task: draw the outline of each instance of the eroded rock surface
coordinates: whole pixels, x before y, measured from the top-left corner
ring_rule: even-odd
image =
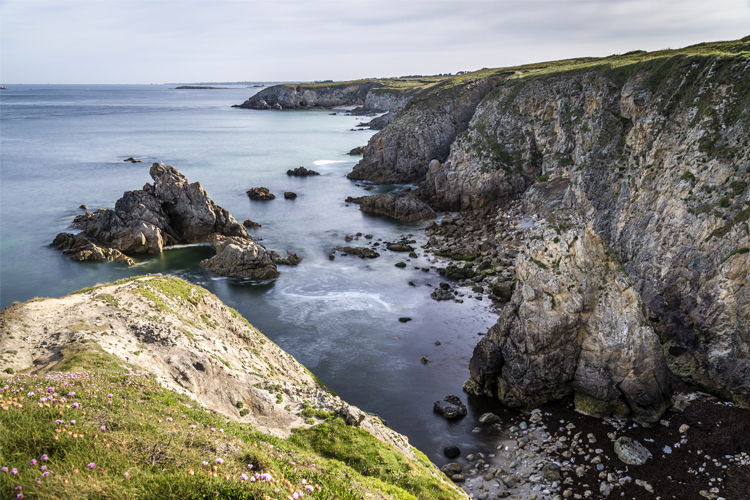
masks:
[[[201,266],[221,276],[245,276],[255,279],[269,279],[278,277],[279,273],[270,253],[260,244],[249,237],[227,237],[220,235],[214,235],[212,241],[217,253],[212,258],[201,261]]]
[[[497,323],[477,345],[470,363],[471,380],[464,387],[471,393],[494,396],[512,407],[529,407],[573,393],[579,411],[599,416],[628,416],[648,425],[656,423],[670,402],[671,392],[666,363],[657,337],[644,314],[646,310],[640,297],[615,255],[603,242],[590,223],[571,210],[560,208],[530,232],[527,249],[516,258],[516,290]]]
[[[360,204],[360,210],[364,212],[374,213],[387,216],[398,220],[409,221],[417,221],[433,219],[437,217],[434,211],[425,203],[411,193],[400,193],[398,194],[388,194],[374,195],[357,198],[347,198],[347,201]]]
[[[54,246],[64,254],[70,254],[70,259],[76,261],[112,261],[129,265],[135,265],[135,262],[118,250],[97,246],[91,239],[80,233],[75,235],[68,233],[59,233],[51,245]]]

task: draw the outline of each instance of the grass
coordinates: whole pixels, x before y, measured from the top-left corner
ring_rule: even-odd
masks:
[[[720,263],[721,264],[722,264],[728,260],[733,256],[739,254],[745,254],[749,252],[750,252],[750,251],[747,247],[743,247],[733,251],[723,259]]]
[[[371,498],[422,499],[457,499],[463,497],[453,486],[439,480],[424,456],[412,461],[364,431],[346,426],[340,418],[296,432],[288,439],[280,439],[257,432],[249,425],[234,422],[158,385],[153,377],[138,373],[91,343],[75,345],[65,350],[62,359],[48,372],[8,377],[0,391],[0,464],[7,472],[0,472],[0,497],[60,499],[73,498],[124,499],[158,498],[163,499],[287,499],[304,492],[306,498],[349,500]]]

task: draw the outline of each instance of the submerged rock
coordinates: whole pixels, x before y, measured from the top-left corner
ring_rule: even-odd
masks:
[[[374,213],[384,215],[398,220],[409,221],[417,221],[433,219],[437,217],[436,213],[425,203],[410,193],[400,193],[398,194],[383,194],[373,195],[351,200],[360,204],[360,210],[364,212]]]
[[[287,170],[287,176],[316,176],[321,174],[316,171],[301,166],[294,169]]]
[[[217,251],[216,255],[201,262],[201,266],[221,276],[245,276],[255,279],[269,279],[278,277],[279,273],[270,253],[260,244],[249,237],[227,237],[220,235],[214,235],[212,242]]]
[[[253,187],[246,192],[249,198],[253,200],[266,201],[275,199],[275,195],[271,194],[268,188],[262,187]]]
[[[467,409],[460,399],[460,398],[454,395],[446,395],[442,401],[436,401],[433,406],[434,411],[449,419],[455,419],[463,417],[467,415]]]
[[[336,249],[361,258],[376,258],[381,255],[370,248],[364,247],[336,246]]]

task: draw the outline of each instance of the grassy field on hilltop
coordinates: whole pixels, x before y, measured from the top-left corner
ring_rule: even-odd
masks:
[[[302,498],[351,500],[378,499],[462,499],[460,491],[439,479],[426,457],[418,453],[418,460],[411,460],[363,430],[346,425],[342,419],[331,414],[326,422],[294,432],[288,440],[260,433],[247,424],[237,423],[161,386],[150,376],[101,350],[95,342],[74,343],[62,351],[62,359],[45,371],[8,377],[0,384],[0,498],[200,499],[217,498],[277,500]]]

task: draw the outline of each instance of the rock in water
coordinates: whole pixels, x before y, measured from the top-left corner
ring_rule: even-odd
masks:
[[[496,424],[501,424],[502,422],[501,418],[493,413],[489,412],[485,413],[479,417],[479,422],[483,424],[491,425]]]
[[[292,192],[284,192],[284,198],[289,200],[293,200],[297,198],[298,195],[296,193]]]
[[[384,215],[398,220],[409,221],[417,221],[433,219],[437,217],[434,211],[425,203],[410,193],[400,193],[398,194],[387,194],[366,196],[361,198],[353,199],[351,201],[360,203],[360,210],[364,212],[374,213]]]
[[[279,273],[269,252],[261,245],[249,237],[227,237],[219,235],[214,235],[212,242],[217,251],[216,255],[201,262],[201,266],[221,276],[245,276],[255,279],[269,279],[278,277]]]
[[[256,229],[262,227],[262,225],[249,219],[248,219],[243,222],[243,226],[250,228]]]
[[[67,233],[59,233],[51,244],[66,254],[70,254],[70,259],[76,261],[112,261],[125,264],[130,266],[135,265],[134,261],[119,251],[119,250],[98,246],[90,239],[81,233],[74,235]]]
[[[449,446],[444,448],[443,452],[446,457],[452,459],[458,457],[461,453],[459,448],[455,446]]]
[[[629,465],[644,465],[653,455],[641,444],[637,441],[624,436],[622,436],[615,441],[614,446],[614,450],[620,460]]]
[[[646,425],[656,424],[670,402],[671,390],[665,359],[657,337],[644,315],[641,298],[617,261],[595,232],[593,226],[571,210],[561,209],[554,213],[554,224],[560,229],[560,235],[544,220],[529,235],[529,248],[516,258],[517,288],[497,322],[475,348],[470,364],[471,379],[463,386],[467,392],[497,397],[511,407],[533,406],[574,393],[576,409],[590,415],[631,417]]]
[[[353,149],[347,154],[352,156],[357,155],[362,155],[364,151],[365,146],[361,146]]]
[[[246,193],[250,199],[255,200],[264,201],[271,200],[275,199],[275,195],[269,192],[268,188],[262,187],[254,187],[249,189]]]
[[[302,166],[287,171],[287,176],[313,176],[320,175],[319,173],[313,170],[309,170]]]
[[[455,419],[463,417],[467,415],[467,409],[460,399],[454,395],[446,395],[442,401],[436,401],[434,404],[434,411],[449,419]]]
[[[154,163],[149,171],[155,184],[146,184],[143,190],[128,191],[116,202],[114,210],[98,210],[92,214],[88,212],[75,218],[73,226],[78,228],[97,245],[118,250],[124,253],[160,253],[164,246],[184,242],[209,241],[213,234],[229,236],[248,237],[248,232],[231,215],[228,211],[216,205],[209,197],[199,182],[191,183],[173,167],[162,163]]]
[[[454,298],[454,295],[448,290],[444,290],[440,288],[436,288],[431,294],[431,298],[438,301],[446,300],[450,300]]]
[[[286,265],[295,266],[302,262],[302,258],[295,253],[287,251],[287,257],[283,258],[282,259],[281,255],[274,251],[269,251],[270,255],[274,262],[278,265]]]
[[[142,160],[138,160],[132,157],[129,157],[123,160],[126,162],[136,163],[140,163],[141,161]]]
[[[380,254],[369,248],[365,247],[357,247],[341,246],[337,246],[336,249],[361,258],[376,258],[380,256]]]

